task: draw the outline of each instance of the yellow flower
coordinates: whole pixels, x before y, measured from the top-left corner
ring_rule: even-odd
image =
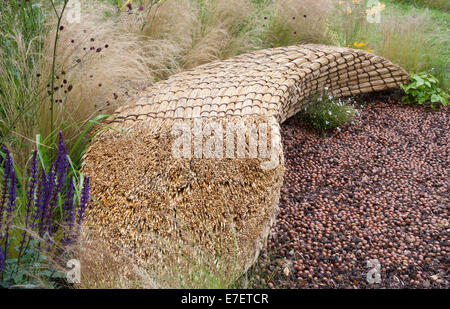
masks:
[[[370,8],[366,10],[366,14],[369,15],[374,15],[378,13],[379,12],[383,11],[386,7],[386,5],[382,3],[381,3],[377,6],[373,6]]]
[[[352,12],[351,8],[347,8],[347,13],[348,15],[352,13]]]
[[[341,7],[344,3],[343,1],[339,1],[338,3]]]
[[[351,1],[355,4],[359,4],[360,2],[360,0],[353,0]]]
[[[353,47],[356,48],[360,48],[366,46],[366,43],[362,42],[353,42]]]
[[[373,53],[373,51],[374,50],[370,49],[365,50],[370,53]]]

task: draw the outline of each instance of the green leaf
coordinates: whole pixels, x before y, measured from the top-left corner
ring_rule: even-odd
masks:
[[[416,86],[420,86],[424,84],[424,79],[423,79],[419,77],[418,77],[416,78],[415,78],[417,82]]]
[[[43,153],[40,146],[41,146],[40,137],[41,139],[40,134],[37,134],[36,137],[36,144],[37,154],[39,158],[40,162],[41,160],[42,167],[45,167],[44,158]]]
[[[436,94],[432,94],[431,97],[431,102],[441,102],[442,97]]]

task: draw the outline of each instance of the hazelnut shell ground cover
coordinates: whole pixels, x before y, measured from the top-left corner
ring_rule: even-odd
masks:
[[[356,99],[361,105],[361,115],[357,123],[343,127],[339,130],[329,131],[325,137],[298,117],[291,118],[282,125],[283,144],[286,170],[280,198],[280,210],[267,247],[262,253],[256,265],[249,273],[252,287],[291,288],[449,288],[449,192],[449,165],[450,120],[447,108],[436,111],[424,106],[405,106],[398,103],[401,98],[401,91],[389,91],[378,94],[363,95]],[[367,275],[371,269],[366,262],[376,258],[380,264],[380,283],[367,282]]]

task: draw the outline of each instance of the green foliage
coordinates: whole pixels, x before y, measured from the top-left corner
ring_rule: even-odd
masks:
[[[436,108],[434,103],[439,103],[443,106],[448,106],[448,101],[449,95],[444,91],[438,87],[438,82],[437,78],[430,74],[426,72],[416,74],[412,73],[410,76],[410,83],[406,85],[401,85],[401,87],[404,91],[406,95],[402,98],[402,102],[409,104],[415,102],[421,105],[429,101],[432,108]]]
[[[72,239],[72,234],[67,234],[68,219],[66,202],[67,194],[67,180],[72,177],[73,183],[73,192],[69,200],[74,202],[72,222],[73,226],[77,226],[74,218],[79,217],[79,210],[82,199],[82,192],[86,179],[74,164],[69,154],[65,155],[69,165],[57,164],[52,152],[56,145],[47,146],[38,134],[36,140],[36,155],[28,161],[35,162],[36,171],[35,178],[31,176],[31,163],[29,169],[22,173],[14,164],[15,177],[17,185],[14,212],[11,219],[3,221],[12,223],[8,234],[0,229],[0,243],[6,240],[8,245],[0,245],[0,254],[4,253],[5,261],[4,269],[2,273],[0,261],[0,287],[9,288],[57,288],[57,279],[60,284],[64,282],[58,266],[63,264],[71,256],[70,242],[64,242],[64,237]],[[56,191],[54,203],[49,199],[46,203],[49,210],[47,215],[50,219],[52,226],[50,237],[47,233],[40,234],[36,216],[38,208],[44,206],[38,200],[45,190],[49,195]],[[53,187],[48,186],[40,187],[40,179],[49,177],[52,166],[54,180],[52,184],[56,185],[56,178],[60,170],[65,170],[64,183],[59,192]],[[0,193],[5,189],[10,190],[3,182],[5,178],[4,169],[0,164]],[[5,153],[0,148],[0,163],[5,160]],[[63,154],[61,146],[58,151],[59,155]],[[0,218],[7,217],[0,212]],[[48,136],[49,140],[54,138]],[[30,186],[34,187],[33,191]]]
[[[324,2],[317,5],[315,1],[297,1],[289,2],[266,0],[252,0],[251,13],[243,22],[239,17],[235,22],[221,25],[234,37],[244,39],[235,41],[239,48],[227,45],[218,49],[218,53],[222,59],[249,50],[249,46],[237,44],[252,41],[251,49],[307,43],[329,44],[355,47],[353,43],[365,41],[377,55],[383,56],[411,71],[425,71],[434,68],[433,75],[427,73],[411,74],[411,82],[401,88],[406,92],[402,102],[423,104],[430,102],[431,107],[448,105],[448,22],[449,0],[386,0],[386,10],[382,12],[382,24],[368,24],[365,15],[365,1],[344,0],[341,6],[326,7]],[[16,161],[16,173],[18,177],[18,196],[15,226],[22,226],[26,201],[26,169],[27,157],[33,147],[37,147],[40,165],[47,170],[55,155],[55,144],[57,132],[82,124],[83,129],[67,141],[69,146],[70,173],[74,176],[76,184],[75,200],[79,200],[83,177],[78,173],[85,147],[92,137],[91,131],[95,125],[99,125],[106,116],[101,115],[94,119],[77,123],[72,119],[59,123],[53,121],[53,98],[47,96],[47,91],[39,89],[39,74],[43,72],[42,51],[46,31],[53,30],[44,28],[44,23],[54,11],[50,4],[60,5],[65,4],[67,0],[44,1],[38,0],[23,1],[11,0],[0,4],[0,145],[8,145],[13,151]],[[61,275],[51,268],[41,241],[34,239],[29,242],[19,262],[17,255],[17,247],[21,240],[22,230],[17,227],[11,237],[11,251],[7,255],[4,276],[0,280],[0,287],[55,287],[53,279]],[[358,113],[349,103],[325,93],[319,93],[312,96],[309,105],[301,112],[301,116],[322,132],[354,121]],[[223,283],[222,274],[209,269],[199,263],[191,274],[191,283],[202,284],[207,281],[206,286],[221,287]],[[216,15],[211,13],[211,0],[190,0],[198,3],[199,13],[196,17],[203,31],[207,23],[215,24]],[[39,128],[39,104],[44,100],[52,105],[50,133]],[[153,5],[165,0],[133,0],[134,11],[138,5],[143,5],[148,13]],[[127,0],[101,0],[125,11]],[[49,80],[53,89],[55,81],[56,51],[54,47],[52,72]],[[55,210],[55,217],[60,216],[60,207]],[[58,39],[51,42],[56,47]],[[198,40],[208,37],[204,34]],[[168,39],[178,40],[175,36]],[[59,33],[58,26],[54,32]]]
[[[39,99],[38,80],[37,74],[40,66],[41,52],[43,46],[42,33],[44,29],[43,22],[43,12],[38,1],[23,1],[11,0],[0,5],[0,144],[9,145],[11,150],[18,150],[28,154],[32,147],[27,138],[33,135],[33,130],[36,124],[37,110],[37,103]],[[18,131],[22,134],[14,134]],[[16,161],[22,161],[22,157]]]
[[[8,147],[15,156],[15,163],[20,171],[24,170],[29,153],[36,147],[34,137],[37,133],[42,138],[40,147],[45,154],[43,158],[53,159],[57,135],[60,130],[64,132],[76,127],[81,129],[76,135],[66,141],[70,149],[70,154],[74,164],[78,168],[81,163],[81,157],[84,152],[84,147],[91,137],[88,133],[94,125],[98,123],[107,116],[98,116],[94,119],[80,120],[73,120],[61,122],[54,121],[53,112],[53,93],[48,95],[44,85],[40,85],[40,78],[42,71],[49,71],[43,68],[43,39],[47,31],[53,30],[45,27],[45,15],[58,15],[54,31],[58,34],[62,16],[67,0],[55,0],[48,2],[44,2],[36,0],[26,1],[12,0],[0,6],[0,144]],[[50,113],[49,117],[51,125],[50,130],[42,126],[42,105],[44,101],[50,102]],[[56,48],[52,53],[53,58],[51,72],[48,82],[50,88],[55,87]],[[56,36],[51,44],[56,46],[58,40]],[[55,10],[51,4],[56,5]]]
[[[403,4],[412,5],[418,7],[422,7],[446,11],[450,11],[450,1],[446,0],[396,0],[396,2]],[[389,0],[392,1],[394,0]]]
[[[359,112],[354,107],[344,100],[335,98],[331,95],[324,92],[322,93],[318,93],[310,97],[309,103],[300,114],[300,117],[308,121],[317,129],[321,131],[337,128],[346,123],[352,123]]]
[[[64,274],[53,268],[46,255],[42,253],[42,242],[36,239],[31,239],[23,251],[19,261],[17,257],[12,257],[5,260],[5,267],[2,278],[0,276],[0,288],[20,288],[24,289],[41,288],[57,288],[56,279],[62,279]],[[19,251],[19,246],[15,246],[15,250]]]
[[[433,75],[439,80],[442,89],[448,92],[450,79],[449,73],[450,67],[448,59],[450,40],[448,22],[450,15],[446,10],[432,10],[413,4],[418,2],[431,3],[427,1],[397,1],[391,0],[386,2],[386,10],[382,12],[380,24],[371,24],[376,26],[368,34],[368,43],[374,47],[375,54],[382,56],[403,67],[405,70],[415,72],[432,71]],[[448,4],[450,1],[446,0]]]

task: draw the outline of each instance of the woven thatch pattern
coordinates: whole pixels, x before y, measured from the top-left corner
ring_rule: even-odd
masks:
[[[335,96],[347,96],[396,87],[408,79],[408,75],[403,69],[383,58],[361,50],[315,45],[304,45],[262,50],[242,55],[223,61],[214,62],[176,75],[151,87],[144,96],[135,103],[119,111],[116,121],[131,120],[143,120],[147,118],[168,118],[172,119],[203,118],[256,115],[272,115],[282,122],[299,111],[305,98],[313,92],[326,88]]]
[[[91,177],[93,195],[100,204],[93,202],[88,210],[84,228],[105,239],[115,247],[124,247],[144,260],[154,262],[170,251],[164,245],[190,242],[197,248],[202,248],[216,256],[234,258],[240,270],[244,270],[252,264],[263,245],[277,212],[279,193],[283,178],[283,159],[281,142],[273,146],[281,164],[272,170],[262,170],[260,164],[263,160],[257,158],[237,159],[174,158],[170,151],[174,139],[170,129],[178,119],[193,122],[197,118],[217,121],[224,125],[243,119],[248,122],[279,124],[296,113],[308,102],[304,99],[314,92],[326,88],[336,96],[345,96],[395,87],[407,80],[408,74],[398,66],[382,58],[360,50],[313,45],[306,45],[263,50],[208,64],[176,75],[149,88],[140,99],[118,110],[108,121],[121,130],[107,130],[96,136],[86,153],[83,171]],[[156,241],[155,236],[162,236],[163,242]]]

